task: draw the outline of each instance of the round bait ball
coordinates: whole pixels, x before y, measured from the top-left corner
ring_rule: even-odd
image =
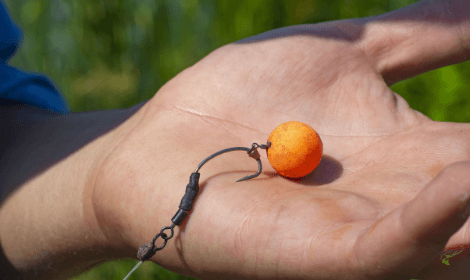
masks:
[[[323,149],[322,141],[316,131],[308,125],[298,121],[290,121],[280,125],[273,130],[268,139],[268,146],[271,142],[271,146],[266,150],[268,159],[273,168],[281,175],[292,178],[302,177],[312,172],[319,164],[322,157]]]

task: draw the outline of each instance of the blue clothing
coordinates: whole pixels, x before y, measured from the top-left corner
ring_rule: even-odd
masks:
[[[14,54],[20,45],[23,35],[21,30],[12,20],[9,15],[3,2],[0,0],[0,104],[6,102],[6,99],[31,105],[38,107],[63,113],[67,113],[69,110],[66,101],[51,81],[46,76],[39,74],[25,72],[8,65],[8,61]]]

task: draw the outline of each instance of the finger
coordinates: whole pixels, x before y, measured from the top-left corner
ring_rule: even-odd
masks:
[[[376,17],[371,18],[365,26],[363,38],[360,42],[361,48],[376,68],[378,72],[382,74],[386,82],[390,85],[394,83],[434,69],[468,60],[470,53],[470,2],[465,0],[447,1],[422,1],[395,11]]]
[[[373,226],[359,238],[355,246],[355,251],[360,268],[376,277],[387,275],[398,277],[406,276],[410,277],[414,275],[428,264],[443,250],[448,240],[465,222],[470,212],[470,176],[466,175],[470,173],[470,162],[462,162],[447,167],[412,200],[401,207],[393,211]],[[396,275],[398,270],[401,275]]]

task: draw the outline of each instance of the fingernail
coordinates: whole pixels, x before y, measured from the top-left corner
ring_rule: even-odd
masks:
[[[469,216],[470,215],[470,211],[469,194],[467,193],[460,198],[460,202],[461,201],[464,203],[461,209],[460,216],[461,218],[466,220]]]

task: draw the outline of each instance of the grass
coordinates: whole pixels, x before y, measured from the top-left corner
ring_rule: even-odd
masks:
[[[127,259],[125,260],[113,261],[102,264],[76,277],[71,280],[92,279],[122,280],[139,261],[131,259]],[[130,280],[144,279],[163,280],[193,280],[197,279],[180,275],[164,269],[152,262],[148,261],[140,265],[138,269],[134,271],[132,275],[127,279]]]
[[[310,1],[266,0],[211,1],[207,0],[141,0],[137,1],[123,0],[4,0],[9,8],[12,15],[25,32],[24,42],[11,64],[23,69],[45,73],[52,78],[68,100],[72,111],[86,111],[128,107],[151,98],[162,85],[181,71],[195,63],[216,48],[237,40],[276,28],[292,25],[377,15],[417,2],[413,0],[363,0],[359,1],[341,0],[314,0]],[[406,99],[411,107],[438,121],[470,122],[470,97],[467,92],[470,87],[469,66],[468,62],[445,67],[393,85],[392,89]],[[72,279],[114,279],[122,279],[138,261],[132,260],[106,262]],[[167,271],[152,263],[146,261],[130,279],[193,279]]]

